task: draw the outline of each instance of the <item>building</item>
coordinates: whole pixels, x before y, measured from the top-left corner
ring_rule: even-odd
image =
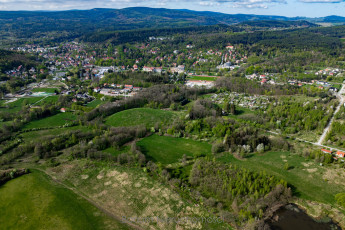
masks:
[[[323,153],[332,154],[332,151],[325,149],[321,149],[321,150]]]
[[[345,157],[345,153],[340,151],[337,151],[336,154],[336,156],[340,158],[344,158]]]

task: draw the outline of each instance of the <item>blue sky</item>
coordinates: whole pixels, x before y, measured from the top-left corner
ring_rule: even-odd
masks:
[[[104,8],[121,8],[139,6],[143,6],[159,8],[184,9],[188,9],[202,11],[213,11],[233,14],[237,13],[271,15],[296,16],[319,17],[334,15],[345,16],[345,0],[190,0],[188,1],[178,0],[96,0],[0,0],[0,10],[58,10],[81,9]]]

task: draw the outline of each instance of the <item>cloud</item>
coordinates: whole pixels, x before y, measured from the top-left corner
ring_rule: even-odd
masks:
[[[340,3],[345,1],[343,0],[299,0],[300,2],[307,3]]]
[[[105,8],[121,8],[137,6],[158,7],[163,7],[161,6],[176,8],[176,6],[183,5],[183,9],[186,5],[192,6],[196,4],[202,7],[218,7],[222,5],[229,7],[240,8],[266,8],[273,4],[280,3],[286,3],[286,0],[187,0],[189,1],[183,0],[0,0],[0,9],[25,10],[55,10],[78,9]],[[300,0],[303,1],[316,1],[314,0]],[[336,0],[325,0],[328,1],[338,1]]]

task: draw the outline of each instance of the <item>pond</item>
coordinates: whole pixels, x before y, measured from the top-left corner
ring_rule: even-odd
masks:
[[[337,225],[330,219],[326,219],[318,221],[314,220],[313,218],[309,216],[303,211],[293,204],[290,204],[278,210],[274,215],[268,222],[271,230],[341,230],[341,228]]]

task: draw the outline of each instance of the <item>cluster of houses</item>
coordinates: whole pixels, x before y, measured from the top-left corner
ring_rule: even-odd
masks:
[[[212,88],[214,85],[214,81],[198,80],[187,80],[186,84],[184,84],[188,87],[199,87]]]
[[[338,76],[341,72],[342,74],[342,70],[338,68],[325,68],[325,69],[317,71],[316,73],[315,71],[315,75],[333,76]]]
[[[321,149],[321,152],[328,154],[330,154],[334,156],[332,157],[336,160],[340,159],[338,158],[345,158],[345,152],[339,151],[333,151],[325,149]],[[341,160],[344,161],[343,159]]]
[[[259,109],[257,108],[265,109],[267,108],[270,102],[268,96],[256,95],[251,96],[247,96],[247,95],[234,92],[225,92],[223,93],[215,94],[211,96],[211,100],[216,103],[219,104],[223,104],[226,99],[229,103],[230,103],[243,107],[253,109]]]
[[[125,96],[125,97],[129,96],[133,96],[139,91],[143,89],[140,87],[136,87],[132,85],[111,84],[106,83],[105,83],[101,89],[101,87],[97,87],[93,89],[94,92],[99,93],[103,95],[116,97],[117,96]]]
[[[259,81],[262,84],[267,84],[278,85],[282,85],[283,83],[276,82],[273,78],[273,75],[268,73],[264,74],[261,74],[255,73],[253,74],[244,76],[246,77],[246,79]]]

